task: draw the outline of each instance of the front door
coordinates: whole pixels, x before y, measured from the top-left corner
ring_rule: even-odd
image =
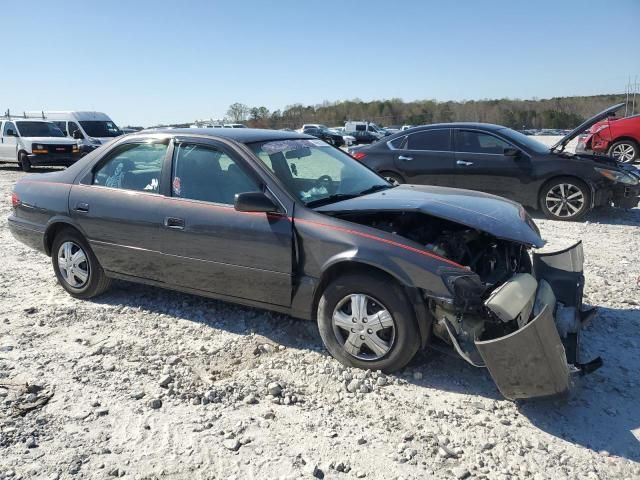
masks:
[[[457,171],[456,179],[459,187],[462,188],[490,193],[522,202],[525,191],[524,185],[530,176],[531,163],[528,156],[522,152],[515,156],[504,155],[505,148],[516,148],[505,140],[488,132],[461,129],[456,131],[455,148],[456,167]]]
[[[0,159],[4,161],[17,162],[17,137],[14,135],[9,135],[9,133],[13,132],[17,135],[17,131],[14,122],[6,121],[3,126],[2,130],[0,133]]]
[[[407,183],[444,186],[455,186],[455,171],[454,156],[451,146],[451,130],[446,128],[425,130],[410,134],[398,149],[394,150],[394,164],[396,168],[403,176]]]
[[[233,205],[236,193],[264,190],[262,183],[237,152],[227,146],[214,141],[197,140],[176,143],[172,168],[171,195],[165,198],[163,209],[164,222],[162,247],[167,273],[166,282],[177,286],[229,296],[278,305],[290,306],[292,282],[292,224],[286,215],[237,212]]]
[[[159,281],[163,280],[163,269],[159,238],[162,224],[162,197],[159,186],[162,178],[162,171],[168,148],[168,142],[132,142],[117,147],[111,152],[79,183],[72,186],[69,198],[69,210],[72,217],[81,227],[100,263],[105,270],[127,275]]]

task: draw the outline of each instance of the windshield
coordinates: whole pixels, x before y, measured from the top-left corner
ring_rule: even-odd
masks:
[[[21,121],[16,122],[19,133],[23,137],[65,137],[66,135],[62,132],[58,126],[51,122]]]
[[[262,162],[277,176],[290,193],[311,208],[391,187],[385,180],[346,154],[320,140],[312,139],[291,139],[256,143],[248,145]]]
[[[499,130],[500,133],[509,139],[511,139],[515,142],[533,151],[540,154],[549,153],[550,147],[536,140],[530,136],[524,134],[508,128],[504,128]]]
[[[93,137],[116,137],[122,135],[121,131],[113,122],[109,121],[81,121],[80,124],[88,136]]]

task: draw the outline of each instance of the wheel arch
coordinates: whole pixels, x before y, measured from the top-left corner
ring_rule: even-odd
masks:
[[[45,253],[49,256],[51,256],[51,249],[55,238],[58,234],[61,231],[68,228],[74,230],[86,239],[86,237],[82,231],[69,219],[63,218],[59,218],[49,222],[45,230],[44,237],[43,237]]]
[[[552,182],[563,178],[566,179],[574,179],[579,181],[585,184],[589,188],[590,194],[590,209],[592,209],[595,205],[596,192],[595,187],[592,182],[587,179],[581,177],[577,175],[571,174],[555,174],[544,180],[541,184],[538,190],[537,195],[537,205],[541,210],[542,194],[543,190]]]
[[[330,282],[343,275],[350,274],[367,274],[380,276],[398,284],[404,292],[407,298],[412,305],[420,336],[422,349],[428,342],[431,335],[431,330],[432,318],[427,309],[427,304],[423,297],[421,290],[400,277],[378,265],[374,265],[361,259],[342,259],[331,264],[323,271],[315,289],[312,302],[312,320],[317,323],[317,310],[320,299],[325,289]]]
[[[623,135],[613,139],[609,142],[609,149],[612,144],[613,144],[620,141],[629,141],[633,142],[636,146],[640,146],[640,141],[628,135]]]

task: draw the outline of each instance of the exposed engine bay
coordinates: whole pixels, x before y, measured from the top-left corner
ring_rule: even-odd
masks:
[[[478,367],[487,367],[504,397],[515,399],[558,394],[567,391],[571,384],[571,373],[593,371],[603,363],[599,358],[587,363],[580,363],[578,352],[579,334],[583,323],[591,318],[596,309],[583,309],[582,294],[584,283],[582,246],[580,242],[559,251],[531,251],[526,244],[496,238],[488,233],[447,220],[417,212],[373,212],[369,214],[340,214],[341,218],[401,236],[421,244],[425,249],[470,269],[469,274],[459,274],[451,279],[450,289],[455,299],[425,298],[432,320],[432,331],[437,340],[453,349],[467,362]]]
[[[487,233],[447,220],[416,212],[373,212],[369,214],[340,214],[340,218],[398,235],[423,245],[425,249],[469,268],[476,273],[488,288],[500,284],[517,272],[531,272],[531,261],[525,246],[516,242],[501,240]]]

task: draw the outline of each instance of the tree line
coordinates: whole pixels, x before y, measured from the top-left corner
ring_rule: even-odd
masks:
[[[225,122],[244,123],[249,127],[278,129],[283,128],[295,129],[306,123],[317,123],[329,126],[340,126],[349,120],[366,120],[384,126],[410,124],[414,125],[447,122],[482,122],[498,124],[517,129],[530,129],[541,128],[562,129],[573,128],[589,117],[613,104],[626,101],[624,94],[611,94],[607,95],[563,97],[530,100],[508,99],[453,101],[424,100],[407,102],[397,98],[364,102],[359,99],[310,105],[296,104],[272,111],[263,106],[253,107],[240,103],[235,103],[230,106],[226,114]]]

